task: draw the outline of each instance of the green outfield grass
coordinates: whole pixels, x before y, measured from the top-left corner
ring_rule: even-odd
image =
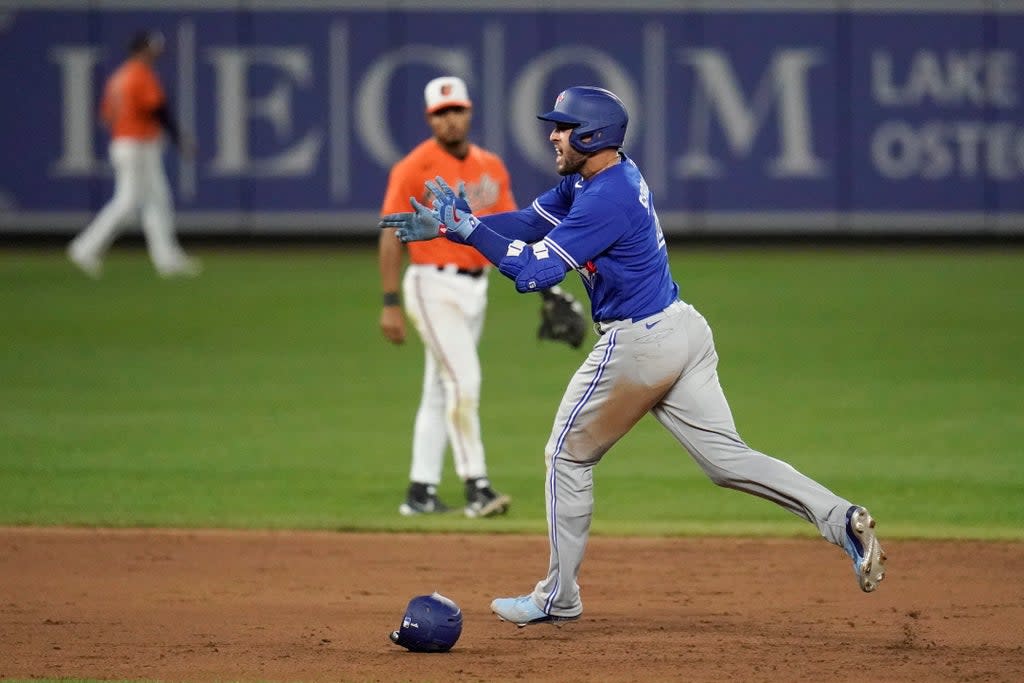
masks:
[[[70,267],[59,250],[0,250],[0,493],[0,524],[543,531],[543,446],[565,383],[586,352],[535,340],[539,303],[491,273],[491,305],[481,349],[485,377],[482,420],[492,481],[515,498],[510,514],[502,519],[471,521],[456,516],[407,520],[396,513],[408,479],[410,430],[421,382],[422,349],[415,336],[402,348],[387,344],[377,330],[379,290],[373,249],[340,247],[198,251],[207,271],[197,280],[165,281],[155,278],[141,249],[115,249],[101,281],[89,281]],[[782,459],[850,499],[869,505],[888,536],[1024,539],[1024,251],[1008,249],[679,248],[672,249],[673,268],[684,298],[699,307],[715,328],[722,380],[742,435],[754,447]],[[814,528],[766,501],[715,487],[658,424],[648,417],[606,456],[596,473],[595,533],[811,535]],[[461,489],[449,461],[441,493],[453,504],[461,501]],[[583,293],[574,275],[568,289]]]

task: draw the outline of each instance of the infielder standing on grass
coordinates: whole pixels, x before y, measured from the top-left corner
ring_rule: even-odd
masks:
[[[871,592],[883,578],[885,556],[873,530],[875,522],[866,509],[839,496],[782,462],[750,448],[739,436],[716,371],[718,359],[709,324],[695,308],[678,297],[652,195],[636,164],[620,150],[629,120],[624,105],[612,92],[592,86],[571,87],[557,96],[554,110],[538,117],[555,125],[549,137],[554,146],[556,170],[564,179],[525,209],[478,220],[441,179],[429,184],[438,197],[432,210],[414,202],[414,212],[385,216],[381,227],[396,227],[402,241],[430,239],[442,233],[450,240],[474,245],[525,293],[556,284],[572,269],[580,274],[590,297],[598,341],[565,390],[545,451],[547,470],[545,486],[550,550],[549,569],[529,595],[495,599],[490,606],[500,618],[521,625],[578,619],[583,609],[577,580],[589,532],[593,506],[593,469],[605,453],[648,412],[670,431],[714,483],[766,498],[814,524],[825,539],[845,549],[851,558],[862,591]]]
[[[425,367],[421,400],[415,419],[409,489],[399,511],[404,515],[447,512],[449,508],[438,498],[446,446],[450,443],[457,475],[464,481],[466,504],[463,512],[469,517],[486,517],[506,512],[511,498],[493,490],[488,479],[478,413],[481,385],[481,370],[477,351],[486,312],[489,262],[475,248],[442,240],[409,245],[410,263],[402,279],[402,298],[398,292],[403,248],[391,229],[382,231],[379,241],[379,264],[383,294],[380,328],[386,338],[397,345],[405,342],[406,330],[401,302],[422,339],[425,352]],[[449,75],[431,80],[425,87],[426,118],[433,134],[392,167],[381,212],[386,215],[408,207],[411,195],[429,203],[423,183],[440,175],[457,188],[462,182],[469,202],[480,215],[516,209],[507,170],[500,157],[468,141],[472,109],[465,82]]]
[[[120,227],[141,210],[141,221],[151,261],[159,274],[164,277],[197,275],[200,269],[197,262],[187,257],[175,236],[171,195],[162,160],[164,131],[186,156],[192,154],[191,143],[182,140],[177,127],[169,112],[165,95],[153,65],[163,51],[164,40],[161,34],[145,32],[135,35],[129,46],[130,56],[110,77],[106,83],[100,110],[101,119],[109,128],[112,137],[109,152],[115,175],[114,195],[94,219],[68,246],[68,258],[91,278],[101,276],[103,256],[114,241]]]

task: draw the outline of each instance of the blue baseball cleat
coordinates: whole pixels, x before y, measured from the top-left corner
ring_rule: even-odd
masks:
[[[536,606],[530,594],[513,598],[498,598],[492,601],[491,606],[492,611],[502,620],[514,623],[521,628],[531,624],[546,623],[557,625],[562,623],[579,619],[579,615],[568,617],[549,615]]]
[[[844,548],[853,561],[853,568],[858,577],[859,585],[864,592],[873,592],[885,576],[884,564],[886,556],[874,532],[875,522],[865,507],[851,506],[847,512],[846,538]]]

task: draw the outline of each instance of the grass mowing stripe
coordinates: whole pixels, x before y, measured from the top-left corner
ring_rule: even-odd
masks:
[[[396,515],[409,468],[409,440],[421,382],[422,350],[415,336],[401,348],[385,343],[377,330],[379,291],[374,250],[356,247],[204,251],[205,274],[196,280],[164,281],[155,277],[141,250],[116,249],[102,281],[86,281],[56,252],[0,250],[0,317],[5,323],[0,361],[0,523],[543,531],[543,447],[563,388],[585,352],[535,340],[539,303],[492,272],[490,306],[481,349],[484,377],[481,415],[492,480],[514,498],[511,516],[483,524],[454,516],[414,521]],[[742,435],[752,446],[789,462],[842,495],[869,504],[889,535],[1024,538],[1024,460],[1019,453],[1024,437],[1024,368],[1017,358],[1024,333],[1024,251],[992,249],[673,248],[672,260],[682,296],[709,317],[721,358],[720,374]],[[805,534],[811,527],[763,500],[715,488],[664,430],[648,417],[607,455],[596,471],[595,533],[709,533]],[[461,488],[448,461],[441,493],[452,505],[461,502]],[[571,276],[566,287],[582,297],[581,284]]]

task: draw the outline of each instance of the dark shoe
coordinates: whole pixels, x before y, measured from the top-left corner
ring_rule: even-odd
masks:
[[[438,498],[436,486],[422,483],[412,482],[409,487],[406,499],[400,506],[399,511],[403,516],[413,516],[423,514],[445,513],[451,509]]]
[[[489,517],[506,513],[512,499],[508,495],[497,493],[490,486],[489,481],[485,478],[466,480],[466,498],[467,502],[464,511],[466,516],[470,518]]]

